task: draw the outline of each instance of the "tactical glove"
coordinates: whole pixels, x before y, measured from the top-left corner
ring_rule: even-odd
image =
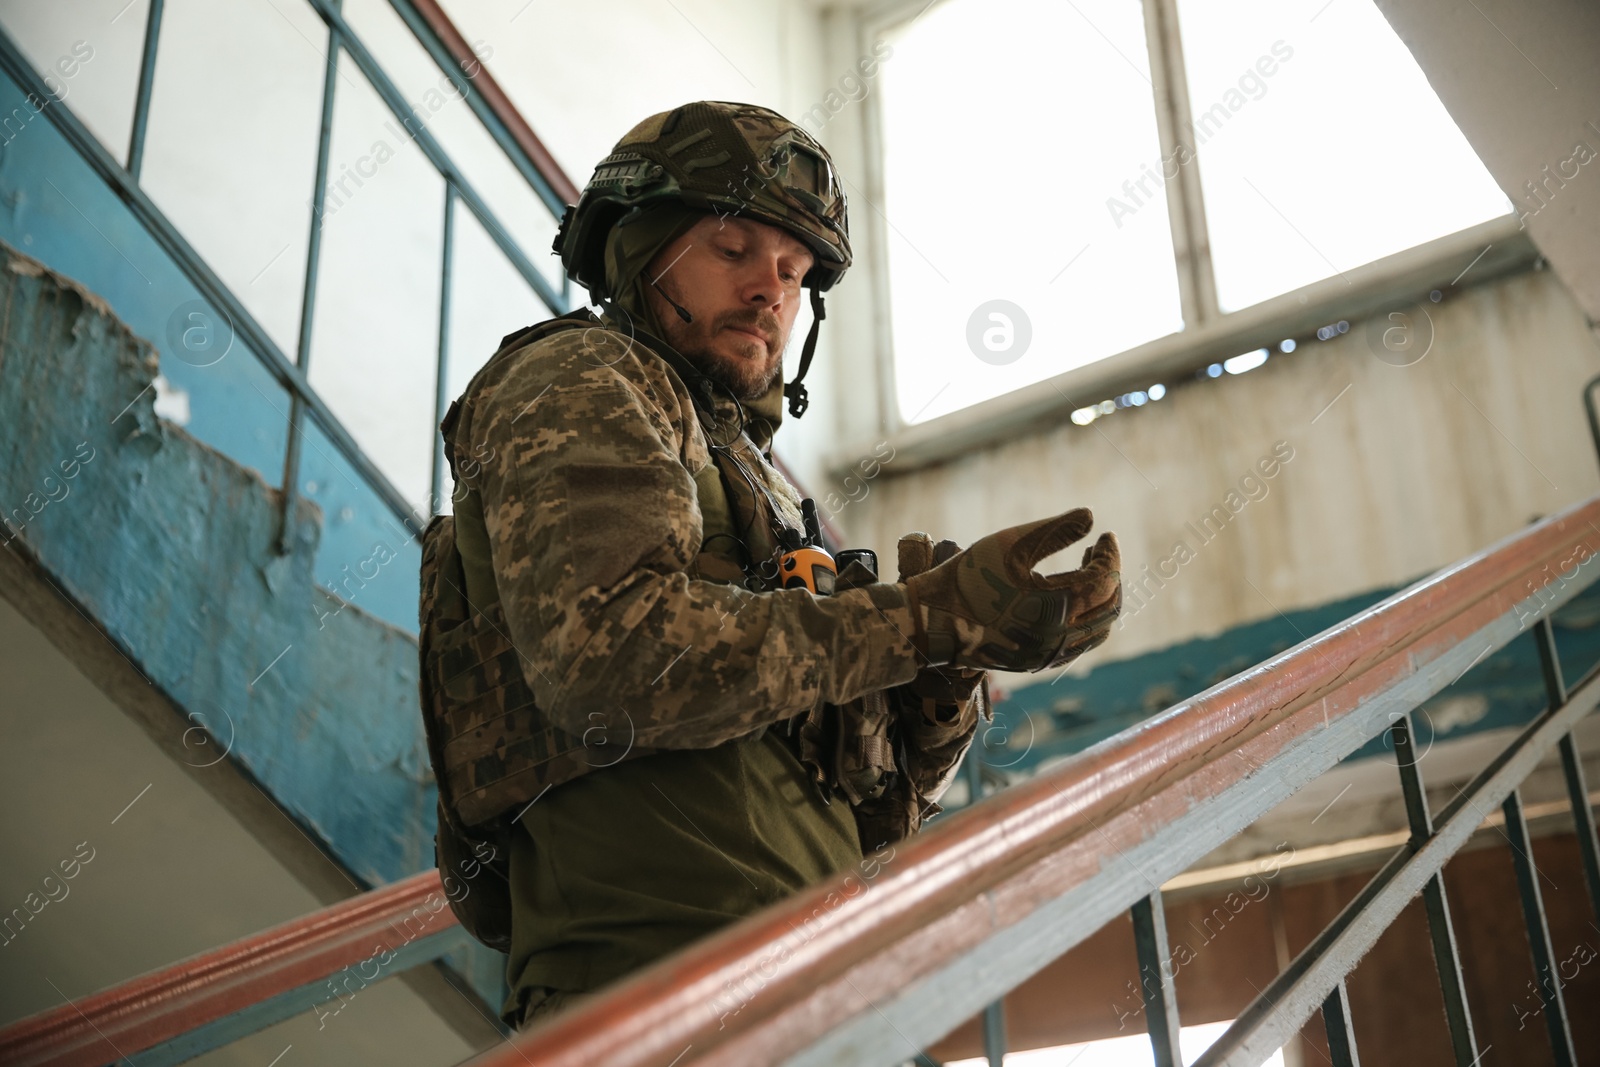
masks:
[[[1081,507],[1055,517],[1009,528],[985,537],[904,582],[916,630],[913,643],[932,665],[1033,672],[1066,664],[1104,642],[1121,608],[1120,553],[1115,535],[1107,531],[1084,553],[1082,569],[1045,576],[1032,570],[1040,560],[1083,538],[1093,526],[1090,510]]]
[[[917,698],[933,701],[939,706],[964,705],[983,680],[985,672],[980,669],[966,669],[948,665],[922,667],[908,685]],[[917,532],[903,536],[898,543],[899,582],[906,583],[911,579],[952,558],[960,552],[960,546],[952,540],[944,539],[936,543],[925,533]]]

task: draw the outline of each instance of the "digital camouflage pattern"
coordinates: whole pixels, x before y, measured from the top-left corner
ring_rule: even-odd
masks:
[[[490,876],[452,906],[468,931],[488,946],[510,952],[515,904],[509,893],[512,817],[554,786],[614,764],[667,749],[703,747],[790,717],[784,737],[820,792],[844,794],[866,851],[900,840],[931,817],[989,707],[980,672],[916,667],[900,587],[884,585],[857,563],[841,574],[840,596],[819,601],[802,591],[757,594],[745,587],[778,548],[771,521],[799,524],[799,496],[762,453],[780,420],[776,391],[748,406],[751,423],[735,438],[730,411],[718,411],[713,438],[730,449],[713,449],[694,411],[692,367],[680,376],[657,351],[583,312],[513,334],[474,380],[443,424],[456,489],[456,516],[436,518],[424,536],[420,635],[422,700],[440,796],[438,860],[485,855]],[[613,704],[573,705],[562,719],[545,714],[536,689],[585,668],[596,672]],[[928,568],[932,556],[910,564],[902,544],[900,577]],[[507,589],[522,606],[514,620],[501,594]],[[794,651],[813,634],[822,641],[808,656]],[[601,646],[613,650],[610,661],[587,655]]]
[[[851,264],[846,199],[825,149],[800,127],[771,110],[754,105],[701,100],[649,117],[630,130],[597,166],[577,205],[565,215],[554,245],[570,275],[597,295],[605,293],[604,235],[627,214],[667,200],[702,212],[738,215],[784,228],[810,247],[817,259],[803,284],[820,292],[829,289]]]
[[[743,480],[715,477],[712,450],[683,377],[642,341],[597,320],[585,325],[569,318],[526,333],[491,359],[453,409],[444,429],[459,485],[453,533],[464,545],[479,522],[493,563],[492,596],[473,596],[471,618],[429,636],[423,673],[437,677],[439,698],[433,708],[441,782],[465,827],[481,825],[556,785],[606,765],[661,749],[708,748],[829,704],[839,705],[911,679],[918,669],[904,593],[900,585],[874,582],[821,599],[803,590],[751,591],[735,583],[745,574],[730,538],[707,537],[702,499],[715,516],[747,516],[750,500],[799,524],[797,495],[761,452],[760,421],[740,438],[732,403],[717,411],[717,428],[756,482],[743,501],[717,498]],[[777,547],[769,521],[753,521],[740,532],[758,563]],[[435,580],[432,614],[441,618],[447,583]]]
[[[834,782],[852,805],[864,853],[908,836],[941,810],[936,801],[946,791],[973,738],[978,720],[993,721],[984,671],[923,665],[909,683],[868,694],[841,706],[826,705],[809,715],[798,733],[799,755],[818,783]],[[900,541],[900,581],[926,570],[934,563],[933,543],[926,534],[912,534]],[[840,573],[836,588],[845,589],[872,580],[866,568],[854,562]],[[941,562],[956,550],[955,542],[941,541]]]
[[[466,861],[481,860],[490,870],[481,892],[446,893],[459,922],[481,943],[505,952],[510,948],[511,906],[505,887],[509,874],[505,828],[488,824],[471,831],[464,825],[457,794],[471,789],[479,765],[470,755],[475,740],[515,729],[517,713],[533,706],[515,651],[495,633],[496,619],[490,615],[474,620],[464,592],[466,582],[456,545],[453,516],[439,514],[430,523],[423,535],[419,608],[419,690],[430,759],[438,786],[435,864],[447,879]]]

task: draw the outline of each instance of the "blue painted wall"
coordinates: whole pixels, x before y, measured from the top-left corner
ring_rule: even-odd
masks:
[[[231,331],[112,191],[78,155],[42,112],[37,114],[14,82],[0,73],[0,114],[13,116],[0,151],[0,239],[78,282],[103,299],[129,330],[155,347],[162,376],[190,396],[189,434],[259,474],[269,486],[281,484],[290,399],[241,340],[228,341]],[[312,574],[325,588],[354,591],[353,600],[368,612],[414,634],[420,550],[386,508],[308,419],[301,475],[301,492],[319,505],[325,518],[320,541],[314,544]],[[197,309],[208,315],[215,330],[215,346],[195,356],[177,342]],[[381,545],[398,557],[390,565],[363,568],[374,578],[350,581]],[[68,108],[66,103],[50,102],[46,108]]]
[[[352,604],[332,597],[313,579],[313,560],[322,538],[323,516],[315,503],[299,501],[291,554],[276,553],[281,496],[258,475],[154,414],[155,351],[115,318],[105,303],[64,277],[0,244],[0,421],[8,430],[0,439],[0,543],[27,556],[98,624],[133,665],[211,735],[210,748],[193,747],[198,758],[233,760],[359,880],[374,886],[432,867],[436,796],[417,704],[416,637],[363,610],[359,588]],[[502,957],[477,947],[449,961],[496,1007],[503,995]],[[417,564],[402,555],[381,565],[416,582]]]

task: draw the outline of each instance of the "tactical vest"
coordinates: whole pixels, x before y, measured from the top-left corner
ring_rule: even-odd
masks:
[[[453,908],[469,932],[489,946],[507,950],[511,941],[507,836],[516,813],[545,792],[597,768],[585,738],[559,729],[539,712],[499,601],[469,606],[466,579],[452,515],[433,518],[423,535],[419,603],[419,689],[429,753],[439,791],[439,827],[435,855]],[[799,529],[798,503],[791,489],[746,440],[746,470],[729,469],[735,461],[716,449],[711,463],[694,475],[704,525],[702,549],[687,571],[691,577],[729,583],[746,582],[755,562],[773,557],[778,542],[771,529],[775,506],[783,509],[782,523]],[[586,311],[543,322],[506,338],[491,364],[558,330],[595,327],[600,322]],[[454,431],[460,408],[457,400],[441,425],[452,470],[455,474]],[[633,745],[622,759],[636,759],[659,750]],[[744,478],[750,473],[766,491],[754,494]],[[459,899],[450,882],[465,878]],[[688,379],[693,372],[667,360]],[[819,785],[829,776],[817,770]]]

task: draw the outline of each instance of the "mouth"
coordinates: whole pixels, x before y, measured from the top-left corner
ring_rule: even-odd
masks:
[[[730,332],[757,342],[762,346],[764,350],[770,348],[768,340],[766,336],[752,329],[747,328],[730,326],[725,328]]]

